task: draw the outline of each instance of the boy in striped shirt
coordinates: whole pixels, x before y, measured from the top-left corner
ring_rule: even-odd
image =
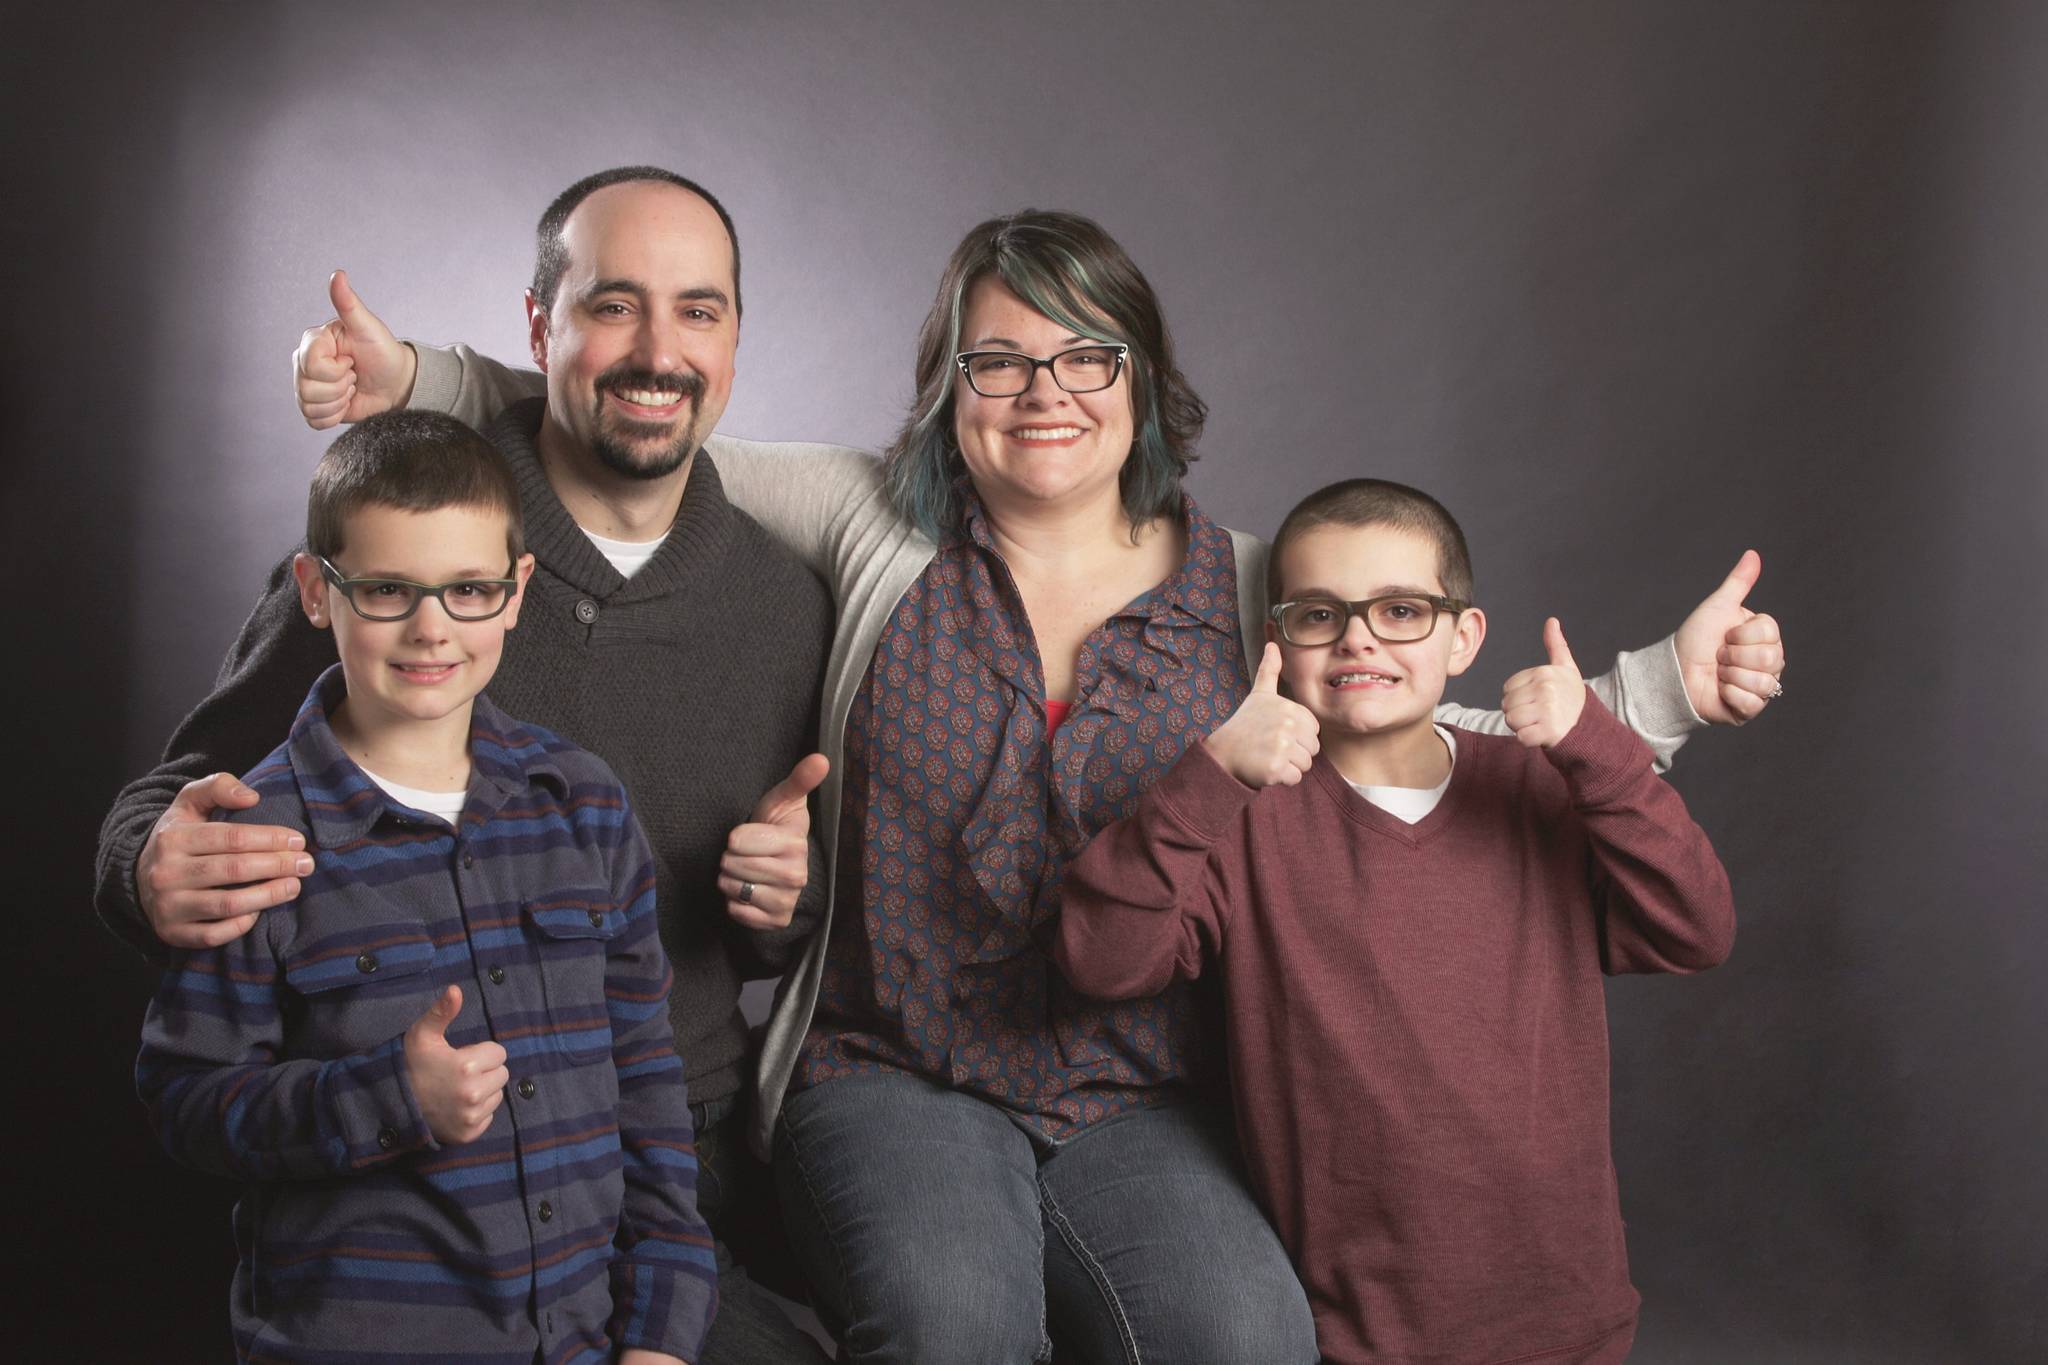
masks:
[[[229,820],[294,827],[317,858],[296,899],[247,924],[222,920],[219,946],[177,955],[145,1020],[137,1083],[165,1146],[179,1160],[244,1182],[234,1221],[240,1258],[230,1305],[237,1356],[246,1361],[614,1361],[643,1365],[695,1359],[716,1304],[712,1239],[696,1211],[693,1134],[668,1020],[669,968],[656,935],[652,857],[618,780],[596,756],[502,714],[484,696],[534,563],[523,551],[517,487],[501,456],[471,429],[439,414],[400,412],[356,425],[322,456],[309,499],[307,545],[293,566],[308,620],[334,632],[341,661],[315,683],[286,741],[245,778],[262,800]]]

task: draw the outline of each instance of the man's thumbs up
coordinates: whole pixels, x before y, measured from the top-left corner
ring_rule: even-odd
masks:
[[[751,820],[732,829],[720,867],[719,886],[727,901],[727,912],[735,922],[755,930],[787,927],[809,878],[810,824],[808,797],[830,775],[829,759],[815,752],[800,760],[786,777],[767,790],[753,808]]]
[[[1586,689],[1557,617],[1546,618],[1542,636],[1550,663],[1514,674],[1504,685],[1502,707],[1505,720],[1523,746],[1551,748],[1572,730],[1584,708]]]
[[[471,1142],[488,1129],[509,1081],[506,1052],[498,1042],[488,1040],[465,1047],[451,1046],[446,1037],[448,1027],[461,1012],[463,997],[460,987],[450,983],[405,1032],[404,1053],[408,1080],[423,1117],[436,1141],[449,1145]]]
[[[403,406],[410,398],[417,371],[417,357],[411,347],[399,341],[379,317],[364,305],[349,283],[345,270],[336,270],[328,281],[335,318],[304,333],[294,356],[294,393],[308,425],[319,430],[344,422],[353,423],[380,412]]]

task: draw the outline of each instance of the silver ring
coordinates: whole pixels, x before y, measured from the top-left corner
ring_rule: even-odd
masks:
[[[1784,686],[1781,680],[1776,681],[1773,689],[1768,695],[1768,699],[1773,700],[1781,698],[1785,692]]]
[[[755,884],[750,881],[742,881],[737,900],[743,904],[752,904],[755,888]]]

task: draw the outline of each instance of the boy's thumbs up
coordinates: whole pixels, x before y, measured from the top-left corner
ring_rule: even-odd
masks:
[[[1509,727],[1524,746],[1550,748],[1564,738],[1576,724],[1584,707],[1586,688],[1557,618],[1549,617],[1542,632],[1549,663],[1520,671],[1508,679],[1503,690],[1502,713]]]
[[[1277,695],[1282,666],[1281,652],[1277,644],[1269,640],[1265,645],[1261,660],[1253,680],[1251,690],[1253,694]]]
[[[460,986],[449,984],[415,1022],[410,1031],[423,1043],[436,1043],[446,1047],[446,1029],[460,1013],[463,998]]]
[[[1558,617],[1546,618],[1543,635],[1550,665],[1569,668],[1576,674],[1580,671],[1567,644]]]

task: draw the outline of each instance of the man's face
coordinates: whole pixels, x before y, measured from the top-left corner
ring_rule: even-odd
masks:
[[[528,294],[529,327],[534,359],[548,377],[548,415],[561,430],[619,476],[659,479],[683,466],[714,428],[729,398],[739,332],[731,242],[715,210],[698,195],[661,182],[632,182],[599,189],[578,205],[563,227],[567,263],[551,307],[543,313]]]

